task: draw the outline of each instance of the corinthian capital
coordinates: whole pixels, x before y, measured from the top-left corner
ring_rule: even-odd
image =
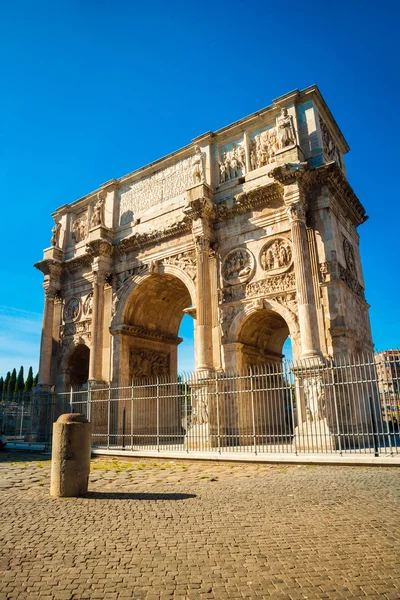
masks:
[[[195,241],[196,251],[199,252],[209,251],[210,247],[210,240],[208,237],[199,235],[195,237]]]
[[[297,222],[301,222],[305,223],[305,207],[303,203],[302,202],[298,202],[293,204],[292,204],[287,207],[287,213],[290,223]]]

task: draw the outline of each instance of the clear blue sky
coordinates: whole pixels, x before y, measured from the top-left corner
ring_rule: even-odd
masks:
[[[52,221],[49,215],[55,208],[83,196],[111,178],[121,176],[184,145],[205,131],[215,130],[271,103],[280,94],[317,83],[352,149],[346,159],[349,180],[367,210],[371,220],[359,228],[366,286],[375,343],[379,350],[400,345],[398,254],[399,196],[397,181],[399,140],[399,3],[386,1],[280,2],[265,0],[218,2],[185,2],[25,1],[3,2],[0,8],[1,105],[0,146],[1,207],[2,223],[0,241],[0,375],[20,364],[37,368],[43,302],[42,275],[31,267],[49,244]]]

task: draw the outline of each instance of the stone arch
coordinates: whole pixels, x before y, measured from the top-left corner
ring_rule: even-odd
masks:
[[[245,305],[234,318],[228,330],[228,345],[235,350],[235,366],[241,368],[252,364],[250,355],[245,359],[243,355],[246,351],[246,346],[254,348],[253,356],[254,364],[271,361],[280,361],[282,357],[282,347],[285,340],[290,337],[292,343],[293,355],[296,359],[301,354],[299,326],[297,317],[292,311],[273,299],[260,299],[252,303]],[[269,330],[270,334],[268,339],[263,338],[265,330]],[[229,366],[233,366],[231,359]]]
[[[81,386],[87,383],[89,375],[89,369],[90,349],[81,339],[78,344],[71,346],[64,360],[65,369],[66,385]]]
[[[157,264],[153,270],[134,276],[121,293],[112,322],[111,331],[114,335],[113,346],[113,380],[121,384],[129,383],[136,378],[163,375],[177,377],[177,346],[182,340],[178,336],[180,324],[185,310],[194,304],[195,288],[193,280],[181,269],[173,265]]]
[[[134,276],[128,283],[124,285],[122,291],[120,292],[115,311],[111,325],[111,329],[123,324],[128,301],[138,285],[157,274],[165,274],[174,276],[182,282],[186,287],[190,296],[192,306],[195,306],[196,300],[196,287],[194,282],[190,276],[182,269],[174,265],[167,265],[161,264],[157,266],[157,273],[152,273],[148,271],[142,274]]]

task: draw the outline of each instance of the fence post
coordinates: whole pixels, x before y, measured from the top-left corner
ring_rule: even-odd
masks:
[[[333,395],[334,403],[335,415],[337,427],[337,434],[339,450],[340,455],[342,455],[342,447],[340,435],[338,411],[336,394],[335,381],[335,368],[333,364],[333,360],[331,359],[330,363],[331,363],[332,378],[333,386]]]
[[[108,397],[107,418],[107,447],[109,450],[110,444],[110,430],[111,410],[111,384],[109,384],[108,393]]]
[[[70,413],[73,413],[73,389],[71,384],[70,387]]]
[[[218,372],[216,372],[216,382],[215,389],[216,403],[217,423],[217,434],[218,452],[221,453],[220,432],[220,424],[219,403],[219,398],[218,377]]]
[[[91,421],[91,410],[92,394],[92,390],[91,383],[89,380],[88,385],[87,405],[87,418],[90,423]]]
[[[184,393],[185,409],[185,413],[186,433],[186,441],[188,438],[189,427],[188,408],[188,388],[187,379],[184,384]],[[188,454],[189,450],[189,445],[190,444],[186,443],[186,451]]]
[[[250,382],[251,406],[252,414],[252,420],[253,438],[254,452],[256,456],[257,454],[257,446],[256,435],[255,418],[254,397],[254,391],[253,372],[252,367],[249,368]]]
[[[134,390],[133,381],[132,379],[131,385],[132,389],[131,398],[131,449],[133,452],[133,419],[134,399]]]
[[[156,413],[156,418],[157,424],[156,422],[157,432],[157,451],[160,452],[160,403],[159,392],[160,394],[159,387],[159,378],[157,375],[156,382],[156,390],[157,398],[156,402],[157,402],[156,408],[157,414]]]

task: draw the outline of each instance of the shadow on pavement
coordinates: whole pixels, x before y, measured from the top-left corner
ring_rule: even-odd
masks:
[[[195,494],[173,493],[141,493],[119,492],[89,492],[82,496],[84,498],[91,499],[110,500],[108,499],[135,500],[183,500],[197,497]]]

